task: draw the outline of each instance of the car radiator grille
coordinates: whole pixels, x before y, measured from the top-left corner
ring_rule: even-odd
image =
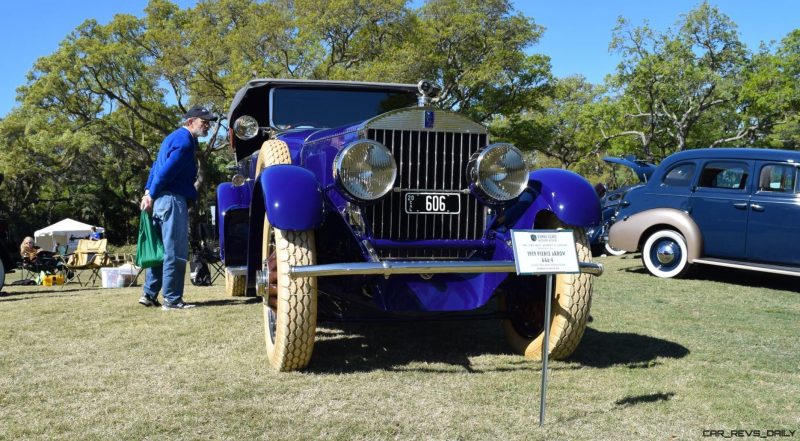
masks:
[[[398,168],[397,188],[381,201],[364,209],[365,224],[370,227],[374,238],[402,241],[441,240],[481,240],[486,223],[485,207],[468,193],[459,193],[460,203],[460,214],[409,214],[405,212],[405,193],[409,191],[458,192],[470,187],[465,168],[472,154],[487,144],[487,135],[481,134],[404,130],[369,129],[367,133],[368,138],[381,143],[392,151]],[[376,250],[380,258],[387,259],[464,259],[473,254],[475,250],[452,248],[443,243],[442,247],[419,247],[385,248]]]

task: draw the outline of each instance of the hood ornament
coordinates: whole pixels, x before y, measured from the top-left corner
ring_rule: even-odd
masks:
[[[431,80],[424,80],[424,79],[418,82],[417,87],[419,92],[418,103],[418,107],[425,107],[430,105],[438,95],[441,90],[442,89]]]

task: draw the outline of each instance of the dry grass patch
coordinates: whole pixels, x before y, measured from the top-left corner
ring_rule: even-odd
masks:
[[[591,322],[581,345],[570,360],[552,363],[546,428],[537,428],[540,366],[508,352],[499,324],[492,321],[440,323],[369,324],[322,324],[309,370],[279,375],[266,367],[260,304],[253,300],[223,297],[224,286],[204,288],[187,285],[186,299],[200,306],[191,310],[166,312],[136,304],[141,288],[94,289],[6,286],[0,301],[0,439],[581,439],[702,439],[702,429],[799,429],[800,417],[800,348],[798,328],[800,301],[795,279],[707,268],[684,280],[659,280],[644,273],[637,258],[602,258],[608,272],[597,280]]]

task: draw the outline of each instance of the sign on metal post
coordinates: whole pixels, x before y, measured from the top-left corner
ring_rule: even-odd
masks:
[[[546,288],[543,343],[542,348],[542,381],[540,393],[540,412],[539,425],[543,426],[544,422],[548,373],[549,347],[551,312],[551,306],[553,294],[553,274],[572,274],[580,272],[574,238],[572,230],[512,230],[511,233],[515,262],[518,275],[546,275]]]

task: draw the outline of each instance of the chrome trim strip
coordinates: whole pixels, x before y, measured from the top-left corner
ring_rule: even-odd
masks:
[[[382,275],[387,276],[399,274],[437,274],[460,273],[516,273],[516,266],[514,261],[432,261],[404,262],[384,261],[382,262],[363,262],[299,266],[290,266],[288,274],[291,278],[351,275]],[[598,276],[603,274],[604,268],[602,264],[591,262],[579,262],[580,273]]]
[[[726,261],[719,259],[695,259],[690,262],[693,264],[704,264],[731,268],[754,271],[793,276],[800,276],[800,269],[795,269],[790,267],[775,265],[763,264],[759,265],[749,264],[745,262],[731,261]]]
[[[311,141],[307,140],[317,132],[312,133],[304,139],[304,144],[309,145],[314,144],[336,138],[344,137],[353,133],[358,133],[362,130],[358,129],[354,129],[356,130],[351,130],[320,138]],[[326,130],[326,128],[320,128],[316,131]]]

